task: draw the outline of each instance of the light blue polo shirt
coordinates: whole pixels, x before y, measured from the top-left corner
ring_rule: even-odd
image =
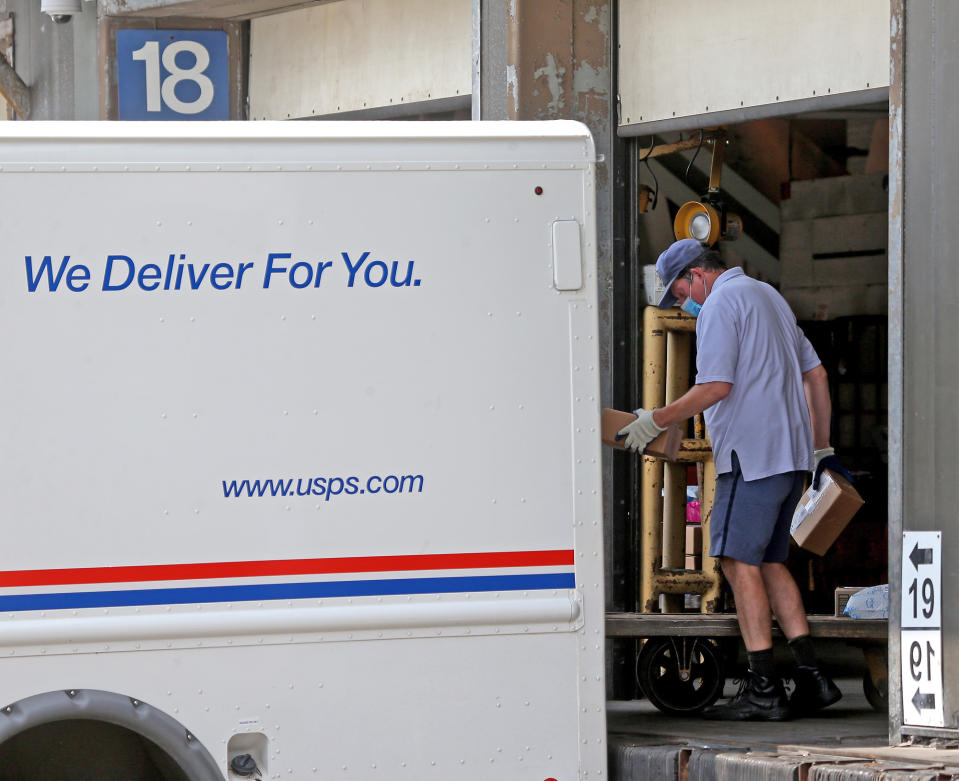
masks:
[[[731,453],[737,452],[744,479],[748,481],[794,471],[811,471],[813,467],[813,443],[810,417],[801,376],[821,363],[814,349],[797,324],[795,316],[782,296],[769,285],[746,276],[741,268],[731,268],[717,277],[697,320],[697,384],[719,381],[733,384],[729,395],[705,411],[705,421],[712,443],[717,474],[731,471]]]

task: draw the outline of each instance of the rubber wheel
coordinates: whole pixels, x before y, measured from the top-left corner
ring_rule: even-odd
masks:
[[[722,693],[725,681],[725,675],[722,650],[716,641],[708,638],[684,637],[668,638],[649,638],[638,656],[636,671],[637,682],[645,695],[655,707],[664,713],[679,716],[694,715],[717,700]]]
[[[865,697],[873,709],[878,712],[883,713],[888,712],[888,681],[883,681],[882,685],[878,686],[874,683],[868,669],[863,675],[863,689]]]

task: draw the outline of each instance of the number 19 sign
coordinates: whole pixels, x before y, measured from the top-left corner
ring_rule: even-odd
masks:
[[[151,30],[127,29],[117,31],[118,118],[123,120],[230,120],[228,48],[226,32],[205,30]]]
[[[941,531],[908,532],[903,532],[902,562],[901,629],[901,645],[903,724],[940,727],[944,725],[941,625],[941,556],[942,548]]]

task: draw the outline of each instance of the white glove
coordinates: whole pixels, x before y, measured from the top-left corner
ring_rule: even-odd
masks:
[[[640,408],[634,411],[638,418],[617,432],[617,439],[625,437],[624,447],[633,452],[642,452],[649,443],[660,433],[666,429],[656,424],[653,418],[653,411]]]
[[[824,458],[835,454],[834,448],[830,447],[814,450],[814,462],[813,473],[816,474],[820,461]]]

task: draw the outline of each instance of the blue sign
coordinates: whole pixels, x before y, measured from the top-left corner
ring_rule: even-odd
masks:
[[[226,32],[202,30],[151,30],[127,29],[117,31],[118,95],[118,118],[123,120],[230,120],[228,45]]]

